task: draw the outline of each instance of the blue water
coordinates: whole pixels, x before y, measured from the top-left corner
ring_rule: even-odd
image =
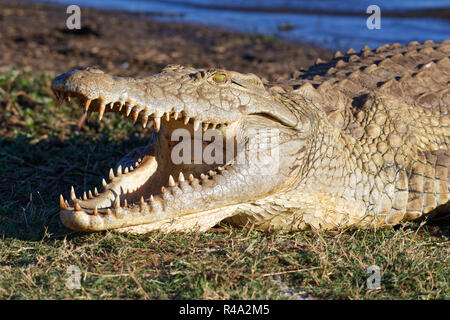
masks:
[[[430,39],[437,42],[450,38],[450,20],[434,18],[405,18],[383,17],[383,11],[396,12],[402,12],[408,10],[444,8],[450,7],[450,0],[383,0],[379,1],[369,0],[323,0],[319,1],[303,0],[230,0],[220,2],[216,0],[114,0],[110,1],[94,0],[48,0],[44,2],[67,4],[78,4],[81,8],[90,7],[110,9],[117,9],[140,12],[154,12],[171,14],[154,18],[159,20],[189,22],[216,26],[236,31],[241,31],[276,36],[292,41],[301,41],[312,42],[334,49],[345,49],[351,47],[358,50],[366,44],[373,48],[386,43],[398,42],[405,44],[413,40],[422,41]],[[381,29],[369,30],[366,25],[366,20],[369,15],[365,13],[368,6],[373,4],[378,5],[381,10]],[[293,25],[294,29],[287,31],[280,31],[279,26],[283,24]],[[353,15],[332,14],[334,12],[353,12]],[[261,9],[274,9],[279,12],[261,12]],[[297,13],[302,10],[312,10],[313,14]],[[317,14],[318,10],[330,12],[326,14]],[[238,10],[243,7],[249,8],[248,12]]]

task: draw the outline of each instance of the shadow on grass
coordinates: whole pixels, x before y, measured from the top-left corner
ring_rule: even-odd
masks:
[[[59,219],[59,197],[60,193],[67,199],[72,184],[78,196],[82,195],[84,191],[96,187],[101,191],[101,180],[122,156],[135,147],[145,145],[146,139],[137,137],[116,142],[110,141],[110,137],[104,134],[93,141],[89,135],[77,134],[73,137],[63,140],[54,135],[40,141],[36,141],[24,135],[20,135],[13,139],[6,138],[0,139],[0,169],[1,173],[0,190],[0,234],[3,239],[11,237],[24,240],[40,240],[46,237],[57,237],[77,234],[63,227]]]

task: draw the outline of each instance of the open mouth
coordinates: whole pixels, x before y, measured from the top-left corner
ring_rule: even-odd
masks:
[[[203,122],[190,117],[182,110],[160,114],[156,111],[152,112],[148,106],[134,106],[118,101],[107,102],[100,99],[89,99],[80,93],[54,89],[58,102],[75,98],[83,105],[86,112],[97,112],[100,121],[107,112],[117,113],[134,122],[140,122],[144,128],[154,128],[148,145],[134,150],[122,158],[115,168],[111,168],[107,178],[102,179],[103,190],[89,190],[80,197],[76,195],[73,186],[70,192],[70,199],[66,200],[60,195],[61,211],[102,218],[108,220],[108,217],[118,222],[113,224],[114,229],[130,225],[128,219],[120,219],[127,215],[140,216],[164,213],[165,200],[175,198],[181,193],[194,190],[199,186],[224,174],[232,165],[236,151],[235,147],[239,130],[239,121],[228,123]],[[208,149],[214,161],[202,159]],[[132,225],[141,224],[140,219],[134,219]],[[77,229],[76,225],[70,228]]]

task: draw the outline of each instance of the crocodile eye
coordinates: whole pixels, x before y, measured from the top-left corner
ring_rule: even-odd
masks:
[[[217,74],[213,76],[213,80],[217,83],[220,83],[221,84],[226,82],[227,81],[227,77],[226,74],[220,73]]]

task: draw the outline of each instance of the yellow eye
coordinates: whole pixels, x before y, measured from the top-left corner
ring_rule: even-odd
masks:
[[[217,83],[225,83],[227,80],[227,76],[224,74],[218,73],[220,74],[217,74],[213,76],[213,80]]]

